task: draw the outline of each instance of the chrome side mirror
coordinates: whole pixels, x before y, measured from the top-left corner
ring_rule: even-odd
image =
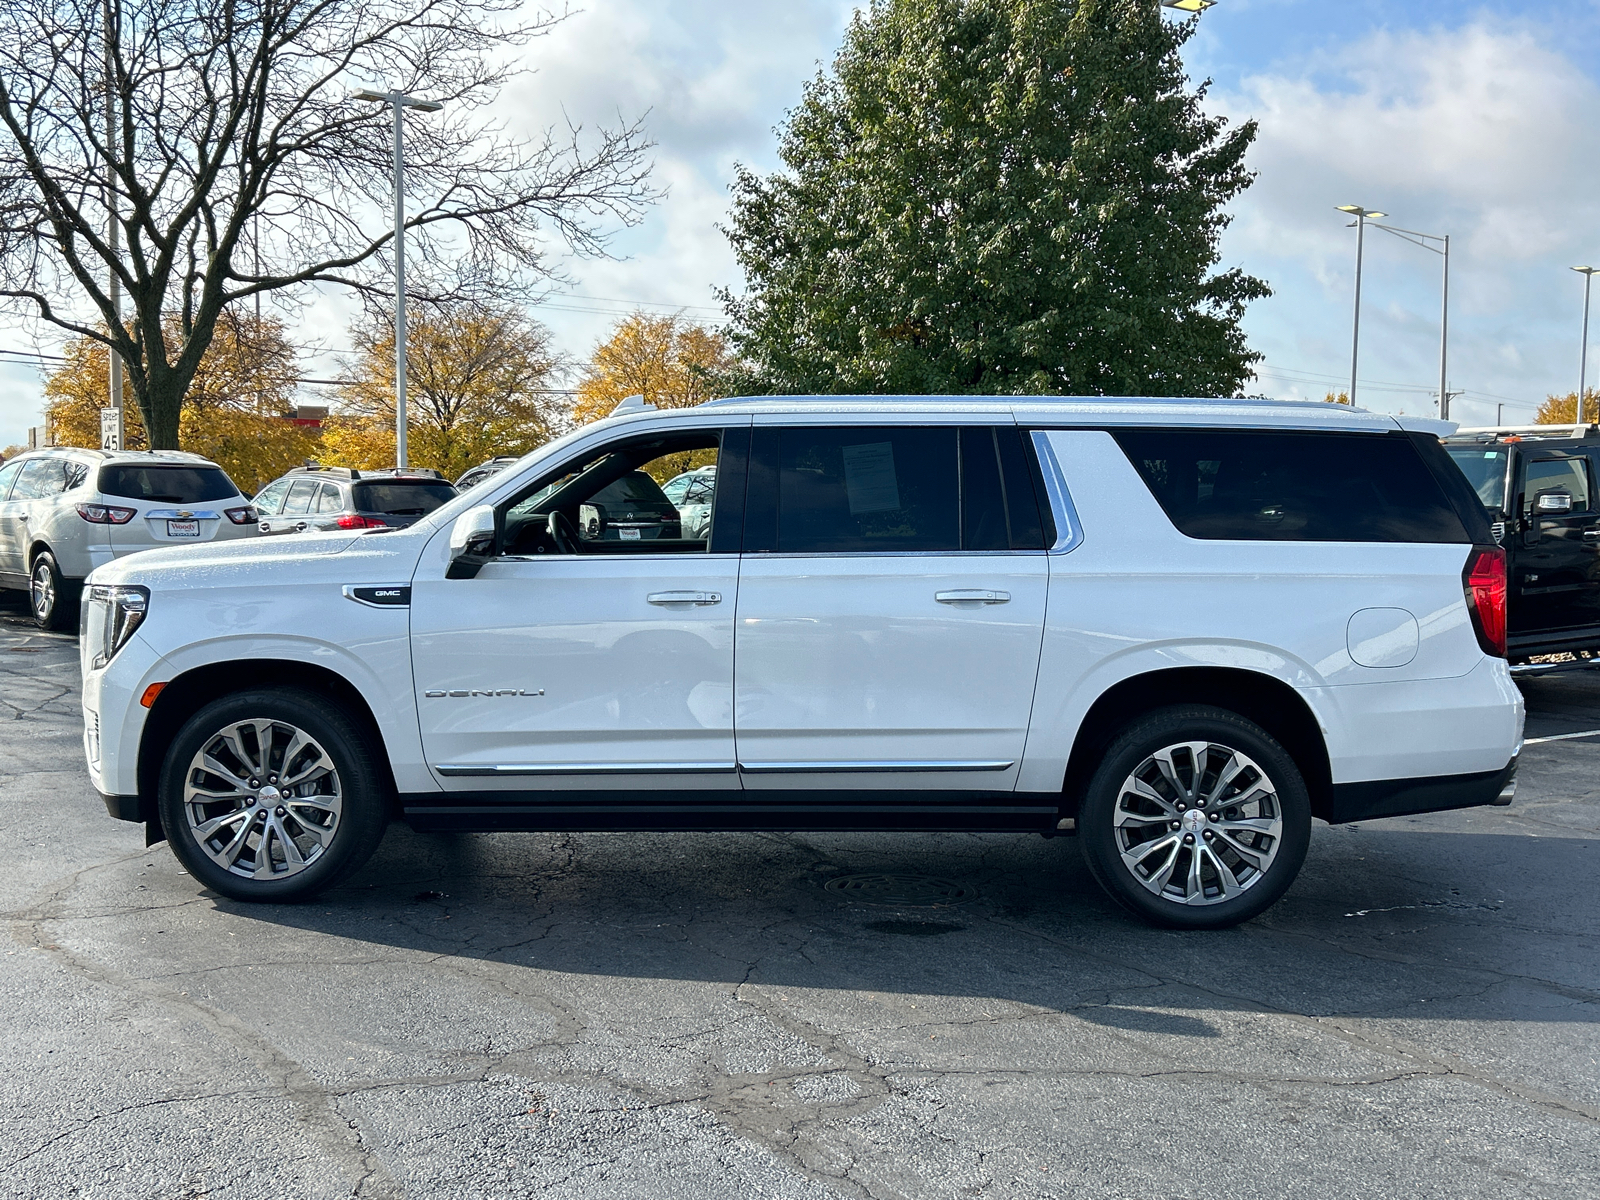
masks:
[[[1568,491],[1556,490],[1538,494],[1535,501],[1535,509],[1540,515],[1570,513],[1573,508],[1573,497]]]
[[[450,579],[473,578],[494,553],[496,534],[496,513],[491,505],[480,505],[466,511],[457,518],[451,530],[449,545],[451,560],[445,576]]]

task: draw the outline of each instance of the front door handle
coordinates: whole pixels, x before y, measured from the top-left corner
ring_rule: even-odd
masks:
[[[1010,592],[984,589],[956,589],[934,593],[937,602],[948,604],[974,603],[979,604],[1000,604],[1010,602]]]
[[[1584,531],[1582,536],[1584,540],[1600,540],[1600,528],[1592,528]]]
[[[690,591],[667,591],[648,594],[646,598],[648,603],[655,605],[669,606],[676,605],[693,605],[702,606],[719,604],[722,599],[721,594],[716,592]]]

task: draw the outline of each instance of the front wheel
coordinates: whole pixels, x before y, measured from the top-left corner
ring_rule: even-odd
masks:
[[[159,785],[160,812],[169,843],[185,867],[203,886],[240,901],[290,902],[308,899],[359,869],[382,839],[388,812],[386,789],[365,732],[322,697],[293,688],[265,688],[237,693],[206,705],[184,725],[166,753]]]
[[[1184,706],[1157,711],[1128,725],[1115,737],[1089,785],[1080,810],[1079,827],[1086,859],[1098,882],[1124,906],[1155,924],[1184,929],[1224,929],[1258,915],[1282,896],[1299,872],[1309,844],[1311,813],[1306,785],[1291,755],[1263,729],[1235,713],[1207,706]]]

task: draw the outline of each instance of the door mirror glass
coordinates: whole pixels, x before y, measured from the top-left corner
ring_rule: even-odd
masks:
[[[1563,491],[1547,491],[1539,494],[1536,498],[1536,511],[1541,514],[1563,514],[1571,512],[1573,508],[1573,498],[1570,493]]]
[[[491,505],[479,505],[458,516],[452,528],[449,544],[451,559],[446,578],[473,578],[493,554],[496,531],[495,511]]]
[[[580,504],[579,509],[578,534],[583,540],[594,540],[602,538],[605,530],[604,510],[602,506],[591,504]]]

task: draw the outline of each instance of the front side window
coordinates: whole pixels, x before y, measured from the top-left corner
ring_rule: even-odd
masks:
[[[1539,460],[1528,463],[1522,493],[1523,512],[1525,516],[1534,512],[1540,495],[1565,493],[1571,497],[1571,511],[1587,511],[1590,507],[1590,492],[1586,459],[1580,456]]]
[[[717,431],[700,431],[614,443],[537,480],[503,509],[502,553],[513,555],[554,554],[613,554],[705,552],[709,545],[709,521],[688,523],[662,486],[689,471],[716,464],[721,440]]]
[[[1217,540],[1461,543],[1472,541],[1459,516],[1415,446],[1405,435],[1373,433],[1280,432],[1226,429],[1118,429],[1111,433],[1175,526],[1188,537]]]
[[[253,499],[253,505],[264,515],[277,515],[284,497],[289,488],[291,480],[285,479],[280,479],[267,486]]]
[[[26,463],[21,461],[14,461],[0,467],[0,501],[6,500],[9,496],[15,481]]]

